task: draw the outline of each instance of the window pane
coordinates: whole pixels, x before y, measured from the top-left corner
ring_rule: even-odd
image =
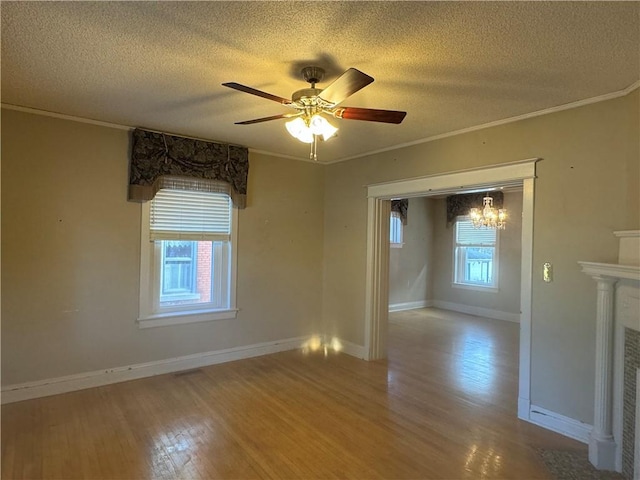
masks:
[[[211,302],[212,274],[212,241],[202,241],[166,240],[160,242],[162,251],[160,307],[206,303]]]
[[[192,242],[167,241],[163,243],[163,257],[164,255],[162,290],[163,295],[186,293],[191,293],[193,284],[193,275],[195,266],[193,260],[194,249],[198,247]]]
[[[494,248],[474,247],[459,247],[463,250],[464,260],[464,282],[469,283],[489,285],[493,285],[493,264]]]
[[[396,212],[392,212],[390,219],[390,244],[401,244],[403,240],[403,228],[402,221],[400,217]]]

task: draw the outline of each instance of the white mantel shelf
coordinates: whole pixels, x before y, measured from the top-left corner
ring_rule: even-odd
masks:
[[[636,280],[640,281],[640,266],[632,265],[609,264],[603,263],[587,262],[581,261],[577,263],[581,265],[583,272],[591,276],[602,276],[621,279]]]

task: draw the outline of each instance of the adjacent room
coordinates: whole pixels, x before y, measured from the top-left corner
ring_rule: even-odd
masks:
[[[640,2],[1,2],[1,321],[2,478],[16,478],[340,478],[517,479],[640,478]]]
[[[520,312],[522,186],[502,186],[483,193],[465,192],[452,195],[435,195],[391,201],[389,268],[389,344],[396,347],[403,337],[412,338],[405,346],[413,354],[403,357],[411,362],[419,362],[424,352],[422,348],[435,348],[444,364],[428,368],[430,376],[452,371],[457,388],[475,398],[492,398],[497,405],[517,411],[518,359]],[[496,229],[483,225],[491,222],[491,210],[473,223],[468,205],[481,205],[486,198],[504,218],[496,218]],[[510,388],[498,388],[498,382],[510,383]]]

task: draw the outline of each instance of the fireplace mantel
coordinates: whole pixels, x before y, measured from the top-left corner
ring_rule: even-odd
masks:
[[[588,275],[594,277],[598,276],[607,277],[614,279],[640,280],[640,266],[632,265],[608,264],[604,263],[586,262],[580,261],[582,262],[578,262],[582,267],[582,271]]]
[[[613,232],[620,240],[619,263],[613,264],[590,262],[579,262],[583,272],[593,278],[597,283],[596,340],[595,350],[596,364],[594,412],[594,422],[589,444],[589,460],[598,469],[622,471],[623,457],[623,447],[625,452],[633,452],[637,449],[640,436],[640,428],[627,430],[625,435],[635,432],[635,440],[623,445],[623,414],[625,329],[640,331],[640,231]],[[635,455],[632,478],[640,479],[640,459]]]

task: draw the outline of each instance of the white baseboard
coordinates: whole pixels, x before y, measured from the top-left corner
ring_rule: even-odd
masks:
[[[519,323],[520,321],[520,314],[513,313],[479,307],[443,301],[437,300],[432,300],[432,306],[434,307],[466,314],[501,320]]]
[[[590,425],[534,405],[530,406],[529,417],[528,421],[539,426],[587,444],[589,443],[590,433],[593,427]]]
[[[309,341],[309,337],[294,338],[196,354],[103,370],[90,372],[19,384],[2,387],[1,402],[3,404],[64,393],[126,381],[217,364],[300,348]]]
[[[431,307],[433,306],[433,300],[423,300],[419,301],[406,302],[402,303],[390,304],[388,311],[391,312],[395,312],[400,311],[417,309]]]
[[[364,346],[359,345],[343,340],[339,340],[342,347],[341,352],[360,359],[365,359],[365,351]]]

